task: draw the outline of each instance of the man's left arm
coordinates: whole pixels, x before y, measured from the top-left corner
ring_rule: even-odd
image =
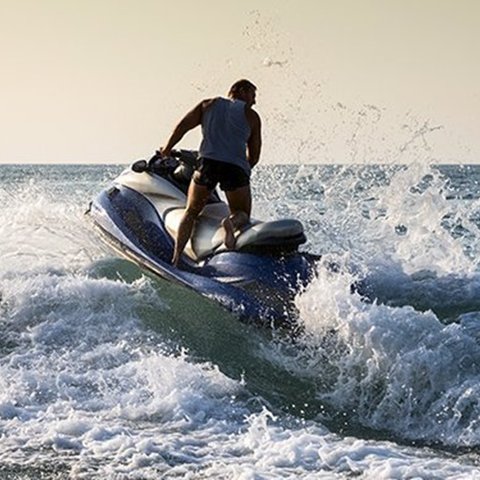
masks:
[[[248,113],[250,122],[251,132],[248,142],[247,147],[247,158],[249,163],[252,168],[257,164],[260,158],[261,148],[262,144],[261,127],[261,122],[260,117],[257,112],[251,109]]]

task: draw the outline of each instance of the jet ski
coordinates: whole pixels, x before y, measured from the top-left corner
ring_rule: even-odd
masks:
[[[216,190],[212,192],[206,205],[197,220],[177,268],[171,264],[175,236],[186,206],[188,186],[198,162],[197,152],[181,149],[164,159],[158,153],[149,160],[138,160],[125,170],[103,191],[91,203],[88,211],[101,238],[119,254],[160,277],[192,289],[204,296],[214,300],[243,320],[267,327],[295,327],[294,296],[313,278],[315,258],[306,253],[299,253],[299,246],[306,241],[302,223],[294,219],[263,221],[254,219],[237,233],[234,249],[227,249],[224,243],[224,230],[220,222],[230,214],[228,206]]]

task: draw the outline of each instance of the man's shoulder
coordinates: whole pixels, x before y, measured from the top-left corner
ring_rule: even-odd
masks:
[[[215,97],[213,98],[209,98],[202,100],[201,104],[203,110],[207,109],[213,105],[213,104],[219,100],[225,100],[221,97]]]

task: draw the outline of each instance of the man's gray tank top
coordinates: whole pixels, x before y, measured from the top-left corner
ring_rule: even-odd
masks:
[[[250,128],[245,113],[245,109],[246,103],[240,100],[233,100],[220,97],[214,100],[204,113],[202,119],[202,127],[203,139],[200,146],[199,152],[201,157],[228,163],[241,167],[250,176],[251,167],[248,162],[246,154],[246,148],[248,140],[250,136]]]

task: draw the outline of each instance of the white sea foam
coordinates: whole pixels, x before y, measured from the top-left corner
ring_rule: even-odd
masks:
[[[38,185],[32,181],[26,185],[0,190],[0,199],[4,207],[0,213],[0,236],[3,240],[0,244],[0,256],[2,260],[1,270],[29,271],[33,267],[65,268],[76,269],[80,268],[87,262],[99,255],[100,250],[94,236],[85,219],[84,213],[88,203],[87,199],[78,202],[61,200],[44,185]]]
[[[351,293],[350,286],[354,280],[347,272],[337,273],[320,266],[318,277],[297,300],[305,330],[305,349],[301,352],[299,374],[323,377],[323,390],[318,390],[319,398],[338,409],[347,413],[352,420],[377,430],[389,431],[398,437],[454,446],[474,446],[480,443],[478,388],[480,377],[480,349],[475,329],[480,319],[477,313],[459,317],[459,323],[445,325],[431,312],[422,313],[408,306],[402,308],[366,303],[357,295]],[[295,363],[290,362],[288,368],[295,369]]]
[[[160,313],[166,311],[166,307],[144,279],[129,285],[119,281],[99,280],[46,273],[26,279],[12,278],[3,283],[4,325],[12,350],[1,358],[0,428],[10,434],[1,437],[0,460],[3,464],[27,463],[40,464],[47,461],[64,462],[73,453],[79,454],[72,467],[72,473],[89,478],[88,468],[91,462],[108,463],[105,467],[107,475],[113,457],[118,464],[110,473],[131,472],[152,464],[161,469],[166,468],[164,454],[177,463],[191,454],[181,452],[182,434],[205,423],[222,423],[237,407],[230,407],[232,397],[242,390],[242,385],[223,376],[214,365],[190,363],[186,354],[172,352],[160,339],[146,332],[135,311],[149,304]],[[163,427],[170,436],[165,446],[160,436]],[[24,456],[29,449],[39,452],[32,458]]]

